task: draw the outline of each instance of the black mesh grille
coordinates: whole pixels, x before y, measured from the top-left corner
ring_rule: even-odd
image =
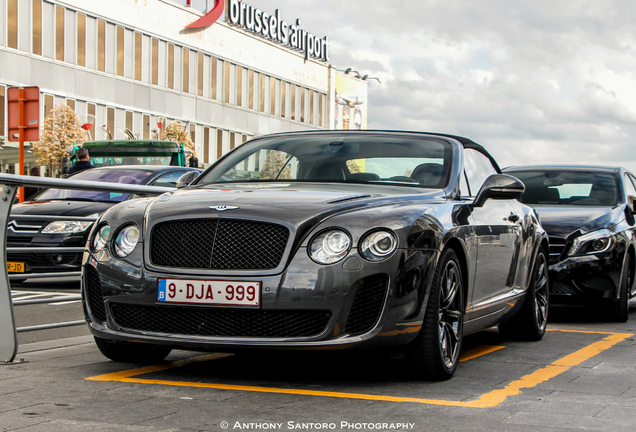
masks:
[[[250,221],[222,219],[194,219],[189,220],[157,224],[152,230],[151,241],[151,263],[160,266],[191,268],[259,270],[276,268],[281,261],[289,236],[289,229],[280,225]]]
[[[350,313],[344,330],[350,334],[362,334],[372,329],[379,319],[382,311],[388,285],[388,278],[385,274],[362,279],[357,283],[358,287]]]
[[[90,311],[90,312],[96,321],[105,322],[106,320],[106,316],[104,303],[98,271],[91,266],[86,266],[84,276],[85,274],[86,294]]]
[[[251,337],[270,338],[293,337],[309,337],[321,334],[328,325],[331,315],[330,311],[280,311],[233,309],[223,309],[184,307],[167,307],[145,306],[117,303],[112,303],[111,312],[118,326],[133,330],[173,334],[220,337]]]
[[[550,294],[556,294],[569,295],[578,294],[578,291],[569,285],[565,283],[558,280],[550,280],[549,290]]]

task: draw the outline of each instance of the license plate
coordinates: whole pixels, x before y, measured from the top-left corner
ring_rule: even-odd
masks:
[[[158,296],[158,301],[168,303],[185,303],[215,305],[242,306],[260,306],[260,282],[250,281],[197,280],[169,279],[159,279]]]
[[[21,262],[7,262],[7,271],[10,273],[24,273],[25,271],[25,264]]]

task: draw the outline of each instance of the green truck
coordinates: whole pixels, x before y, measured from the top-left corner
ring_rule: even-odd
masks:
[[[82,147],[88,149],[92,166],[127,165],[143,165],[186,166],[186,152],[183,145],[173,141],[149,140],[109,140],[105,141],[91,141],[83,143]]]

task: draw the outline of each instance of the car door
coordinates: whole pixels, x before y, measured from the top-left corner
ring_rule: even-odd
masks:
[[[488,199],[482,207],[475,207],[469,217],[469,222],[473,226],[476,239],[477,250],[472,289],[472,293],[469,293],[470,305],[473,318],[492,313],[501,308],[500,305],[513,290],[517,259],[521,244],[520,215],[516,214],[515,200]],[[488,176],[498,173],[489,158],[474,149],[465,149],[464,156],[464,167],[466,180],[470,195],[474,198]]]

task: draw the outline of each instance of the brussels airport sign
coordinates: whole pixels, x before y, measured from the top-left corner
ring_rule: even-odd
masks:
[[[238,0],[218,0],[216,4],[206,15],[186,27],[191,28],[207,27],[215,22],[220,16],[227,1],[228,5],[226,12],[226,21],[231,25],[237,26],[262,37],[270,39],[291,49],[303,52],[306,59],[313,58],[324,61],[329,61],[329,45],[327,36],[320,38],[300,28],[301,23],[299,18],[294,24],[290,24],[281,18],[279,9],[272,15]]]

